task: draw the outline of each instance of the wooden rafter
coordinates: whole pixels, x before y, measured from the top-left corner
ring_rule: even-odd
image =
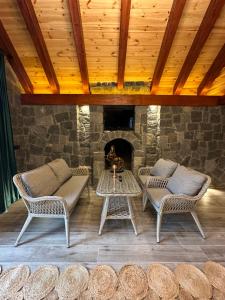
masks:
[[[53,93],[59,93],[60,90],[58,81],[51,61],[45,42],[34,10],[31,0],[17,0],[18,5],[22,14],[28,30],[35,46],[42,65],[50,85],[50,87]]]
[[[225,44],[224,44],[212,64],[199,86],[197,91],[198,95],[206,95],[208,90],[209,90],[213,83],[215,79],[219,76],[221,71],[225,66]]]
[[[68,5],[71,18],[73,33],[77,56],[80,70],[83,87],[83,90],[85,94],[89,94],[90,93],[89,84],[89,78],[87,64],[85,48],[83,33],[82,23],[80,9],[79,0],[68,0]]]
[[[165,95],[120,95],[98,94],[91,95],[73,94],[33,94],[35,95],[21,94],[21,104],[46,105],[90,105],[88,104],[95,105],[149,105],[178,106],[213,106],[217,105],[224,104],[219,96],[205,96]]]
[[[2,49],[8,60],[18,79],[21,85],[26,93],[31,94],[33,93],[33,86],[27,74],[13,45],[0,19],[0,49]]]
[[[118,67],[118,74],[117,85],[119,89],[122,89],[124,85],[124,80],[125,66],[126,60],[127,44],[128,38],[129,22],[130,16],[131,0],[125,0],[121,1],[121,8],[120,25],[120,29],[119,48]]]
[[[177,30],[179,23],[186,1],[187,0],[174,0],[173,3],[170,13],[167,25],[162,42],[158,58],[154,72],[150,88],[151,94],[155,94],[157,90],[167,59]]]
[[[183,65],[174,86],[173,93],[176,94],[180,94],[181,91],[194,65],[207,39],[210,33],[213,28],[216,21],[219,16],[222,9],[225,3],[225,0],[211,0],[203,19],[197,32],[190,49]]]

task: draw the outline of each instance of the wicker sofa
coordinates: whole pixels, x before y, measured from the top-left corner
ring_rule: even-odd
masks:
[[[157,230],[156,234],[158,243],[160,240],[160,231],[163,214],[186,213],[191,213],[192,216],[203,238],[206,238],[200,223],[195,209],[198,202],[203,196],[206,192],[211,182],[211,178],[207,175],[185,167],[179,165],[173,175],[169,178],[162,178],[155,176],[150,176],[145,184],[143,195],[143,202],[147,202],[149,199],[157,214]]]
[[[28,211],[28,216],[16,241],[15,246],[17,246],[23,234],[30,223],[33,217],[64,218],[67,244],[68,248],[70,245],[70,239],[69,222],[70,216],[84,188],[87,187],[89,196],[89,189],[88,185],[89,179],[88,167],[81,167],[70,169],[67,164],[63,159],[57,159],[40,167],[24,173],[17,174],[12,178],[25,204]]]

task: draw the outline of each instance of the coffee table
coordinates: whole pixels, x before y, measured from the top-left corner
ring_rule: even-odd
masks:
[[[116,179],[114,181],[113,174],[108,170],[104,170],[102,173],[97,186],[96,195],[104,197],[104,201],[101,216],[99,231],[99,235],[101,235],[104,224],[107,219],[130,219],[132,223],[134,231],[137,236],[137,230],[134,218],[132,203],[130,198],[139,196],[141,194],[141,190],[134,176],[131,171],[127,170],[123,172],[116,175]]]

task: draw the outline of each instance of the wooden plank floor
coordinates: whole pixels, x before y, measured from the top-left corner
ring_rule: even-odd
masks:
[[[189,262],[201,266],[206,260],[213,260],[225,264],[225,191],[213,189],[209,189],[206,196],[200,202],[198,208],[198,214],[204,230],[207,235],[207,239],[203,241],[197,228],[189,214],[175,215],[169,215],[164,217],[162,226],[161,243],[157,245],[155,236],[156,224],[156,215],[149,205],[146,212],[142,212],[141,197],[133,200],[135,214],[139,235],[135,236],[130,220],[108,220],[104,227],[102,236],[98,236],[98,231],[102,202],[102,198],[96,196],[94,190],[91,191],[91,197],[90,202],[85,192],[82,196],[71,217],[71,246],[68,250],[65,245],[64,221],[59,219],[34,219],[21,240],[21,245],[17,247],[12,246],[27,216],[25,207],[21,199],[12,205],[7,213],[0,215],[0,265],[7,267],[21,263],[25,263],[34,268],[42,264],[55,264],[62,268],[71,263],[80,262],[89,267],[93,267],[97,264],[109,264],[117,269],[128,262],[137,263],[145,267],[152,262],[161,262],[173,268],[179,262]]]

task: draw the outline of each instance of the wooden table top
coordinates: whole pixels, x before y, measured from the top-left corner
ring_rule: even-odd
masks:
[[[114,181],[113,177],[113,173],[108,170],[104,170],[102,173],[97,186],[96,194],[100,196],[129,196],[133,197],[138,196],[141,194],[141,189],[134,176],[131,171],[127,170],[124,171],[116,174],[116,178]],[[122,179],[120,182],[119,177],[120,175]]]

